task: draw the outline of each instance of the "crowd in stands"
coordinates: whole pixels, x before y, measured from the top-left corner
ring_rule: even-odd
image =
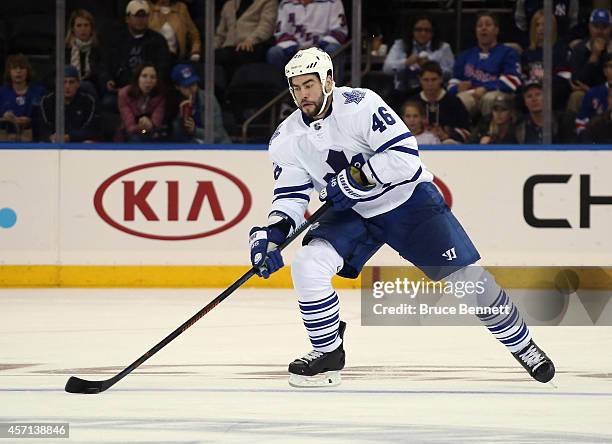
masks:
[[[103,33],[93,13],[77,0],[66,22],[64,80],[65,125],[63,142],[162,142],[203,143],[205,104],[202,78],[203,64],[202,17],[193,18],[198,0],[125,0],[120,17]],[[515,0],[513,31],[503,34],[499,16],[486,10],[476,16],[474,32],[476,45],[457,53],[441,37],[438,20],[427,14],[416,14],[403,26],[404,36],[382,35],[391,48],[379,67],[392,84],[390,91],[378,91],[375,83],[367,85],[381,94],[400,115],[421,144],[540,144],[543,139],[544,111],[543,88],[543,52],[545,19],[542,0]],[[249,105],[248,87],[279,92],[286,88],[282,67],[300,49],[316,45],[333,56],[336,84],[344,84],[348,59],[342,50],[350,35],[342,0],[219,0],[214,38],[215,60],[214,143],[232,143],[226,127],[234,128],[266,101]],[[612,143],[612,20],[609,1],[593,1],[586,13],[577,0],[553,0],[553,143]],[[9,48],[0,95],[0,140],[60,142],[55,132],[55,95],[52,82],[36,79],[29,56],[11,52]]]

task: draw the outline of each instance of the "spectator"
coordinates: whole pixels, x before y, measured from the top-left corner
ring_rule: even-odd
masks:
[[[201,42],[199,32],[190,15],[186,5],[182,2],[175,0],[151,0],[152,3],[149,22],[149,28],[160,33],[166,39],[170,52],[176,60],[189,60],[196,62],[200,60],[201,52]]]
[[[341,0],[328,0],[324,2],[309,0],[298,0],[294,1],[283,1],[279,4],[275,36],[276,44],[267,51],[267,62],[279,69],[283,69],[288,60],[300,49],[317,46],[331,55],[340,49],[341,45],[346,42],[348,35],[348,29],[343,5]],[[339,73],[339,65],[334,67],[335,73]],[[342,81],[342,76],[335,75],[336,80]]]
[[[394,75],[395,90],[413,92],[419,87],[418,75],[424,63],[428,61],[436,61],[442,69],[444,79],[448,80],[451,76],[454,62],[454,56],[449,44],[440,40],[434,21],[428,16],[420,16],[415,19],[413,24],[403,39],[399,39],[394,42],[383,64],[383,72]]]
[[[553,108],[557,109],[561,108],[565,108],[571,89],[571,85],[569,81],[571,77],[571,72],[569,65],[570,50],[565,42],[557,40],[557,33],[556,20],[552,16],[553,40]],[[544,20],[544,11],[541,9],[533,14],[530,27],[530,42],[528,47],[523,53],[521,58],[524,78],[525,82],[543,82],[543,76],[544,72],[543,65]]]
[[[612,87],[612,52],[606,55],[603,66],[604,75],[606,79],[606,83],[590,88],[587,92],[583,100],[579,111],[576,117],[576,133],[579,134],[585,129],[590,119],[597,115],[604,114],[607,109],[608,103],[608,92]]]
[[[425,111],[421,103],[416,101],[407,101],[402,105],[400,114],[402,119],[413,135],[416,139],[419,145],[423,145],[440,144],[440,139],[426,128]]]
[[[219,24],[216,29],[214,44],[215,48],[215,60],[216,64],[223,67],[225,72],[226,82],[229,85],[236,70],[243,64],[261,62],[265,61],[268,42],[272,37],[277,16],[278,0],[244,0],[237,2],[233,0],[227,0],[223,6]]]
[[[160,34],[155,31],[148,29],[148,22],[150,9],[148,3],[143,0],[131,0],[126,7],[126,27],[120,32],[115,34],[105,49],[100,75],[104,96],[102,100],[103,107],[112,110],[116,109],[117,91],[130,83],[135,68],[146,62],[151,62],[155,68],[156,72],[163,78],[167,77],[171,62],[167,42]]]
[[[173,139],[178,142],[188,142],[203,143],[204,137],[204,108],[205,102],[204,91],[198,88],[198,83],[200,79],[191,66],[186,64],[178,64],[173,68],[171,76],[176,88],[180,94],[182,100],[178,107],[178,112],[173,124]],[[214,143],[220,143],[225,144],[232,143],[223,125],[221,113],[221,109],[215,97],[214,99]]]
[[[604,58],[608,53],[612,53],[612,42],[611,38],[612,24],[612,19],[609,11],[604,9],[594,9],[590,15],[589,26],[589,33],[590,37],[582,41],[574,48],[570,63],[573,72],[572,79],[572,86],[573,90],[568,103],[568,110],[575,113],[577,112],[579,108],[586,91],[591,87],[604,83],[606,80],[603,74],[603,62]]]
[[[454,78],[449,81],[449,92],[456,94],[461,99],[469,113],[473,116],[479,112],[488,117],[491,112],[491,106],[496,97],[505,93],[514,93],[521,84],[519,56],[516,50],[498,43],[499,23],[497,16],[487,12],[482,12],[477,15],[476,30],[477,46],[463,52],[458,56],[454,66]]]
[[[476,130],[472,132],[472,143],[487,144],[514,144],[518,143],[516,136],[516,115],[512,101],[511,96],[503,96],[499,95],[494,101],[492,105],[492,114],[490,118],[482,120]]]
[[[40,85],[31,81],[32,77],[32,68],[27,58],[22,54],[12,55],[7,57],[5,68],[4,79],[5,85],[0,88],[0,115],[4,125],[7,129],[10,138],[17,138],[22,141],[32,141],[32,132],[31,128],[33,112],[35,108],[39,105],[45,89]]]
[[[55,107],[56,93],[49,93],[41,99],[41,119],[38,134],[40,140],[44,142],[93,142],[101,139],[100,122],[94,97],[80,89],[80,79],[78,69],[72,65],[66,65],[64,72],[65,133],[63,140],[59,140],[55,132]]]
[[[516,137],[519,144],[543,144],[544,104],[542,92],[542,84],[538,82],[526,83],[522,93],[524,102],[528,112],[517,126],[516,133]],[[558,126],[556,121],[553,116],[553,143],[557,143]]]
[[[422,91],[411,99],[421,103],[425,110],[425,117],[430,131],[437,136],[442,143],[447,144],[466,143],[470,135],[469,126],[470,128],[469,114],[461,101],[455,95],[449,94],[443,89],[443,73],[437,62],[428,62],[422,65],[419,75],[419,79]]]
[[[161,139],[162,125],[164,118],[165,99],[162,93],[155,64],[145,63],[135,69],[132,83],[119,90],[118,97],[118,104],[122,122],[115,138],[116,142],[151,142]]]
[[[98,96],[97,86],[97,76],[101,59],[101,55],[99,47],[94,18],[92,14],[86,10],[80,9],[74,11],[71,15],[69,21],[69,26],[65,40],[66,49],[65,54],[65,60],[77,69],[80,76],[80,89],[96,97]]]
[[[584,136],[584,141],[587,143],[608,144],[612,144],[612,88],[609,88],[607,96],[607,111],[600,115],[595,117],[587,126]]]
[[[579,4],[579,0],[553,0],[553,14],[554,22],[558,23],[559,35],[563,36],[567,36],[570,29],[576,26],[578,22]],[[530,31],[533,17],[536,13],[544,7],[544,0],[517,0],[516,2],[514,15],[516,27],[525,34]]]

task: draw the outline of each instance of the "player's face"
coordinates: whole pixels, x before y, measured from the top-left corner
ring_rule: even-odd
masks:
[[[310,117],[315,117],[322,105],[324,97],[321,83],[317,75],[313,74],[305,74],[291,78],[291,86],[297,102],[301,111]]]
[[[404,111],[402,117],[404,122],[411,131],[416,133],[420,133],[422,129],[422,117],[419,112],[418,108],[411,106],[407,106]]]
[[[530,88],[524,95],[524,99],[525,105],[530,112],[533,113],[542,112],[543,108],[543,102],[542,91],[538,88]]]
[[[414,40],[416,40],[419,45],[424,45],[428,43],[432,39],[433,35],[433,27],[429,20],[420,20],[416,22],[413,28],[413,32]]]
[[[499,30],[494,21],[491,17],[487,16],[481,16],[476,25],[476,33],[477,39],[480,45],[490,45],[497,40]]]
[[[442,77],[436,73],[427,71],[423,73],[420,77],[420,83],[423,91],[426,95],[430,95],[439,94],[442,86]]]

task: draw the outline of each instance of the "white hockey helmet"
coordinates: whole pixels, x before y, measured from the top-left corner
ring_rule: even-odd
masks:
[[[285,67],[285,75],[289,85],[289,89],[295,103],[299,108],[299,104],[296,98],[291,85],[291,78],[295,76],[306,74],[318,74],[323,90],[324,99],[321,107],[317,114],[320,114],[325,108],[328,97],[331,95],[335,84],[333,80],[333,64],[330,56],[324,51],[316,47],[312,47],[297,52],[289,61]],[[325,84],[327,77],[331,71],[332,85],[329,91],[325,91]]]

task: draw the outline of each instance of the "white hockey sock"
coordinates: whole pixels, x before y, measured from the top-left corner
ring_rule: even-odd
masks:
[[[486,307],[499,307],[500,314],[476,315],[495,337],[513,353],[521,350],[531,341],[531,333],[517,308],[509,298],[504,290],[499,285],[491,274],[479,265],[472,265],[450,275],[445,279],[453,281],[460,281],[483,282],[484,293],[465,298],[465,303],[473,306]]]
[[[298,251],[292,265],[292,276],[294,287],[298,294],[299,307],[309,338],[314,349],[323,352],[330,352],[339,347],[342,341],[339,336],[338,332],[340,316],[339,311],[339,299],[331,284],[331,278],[343,267],[343,260],[327,240],[315,239]]]

